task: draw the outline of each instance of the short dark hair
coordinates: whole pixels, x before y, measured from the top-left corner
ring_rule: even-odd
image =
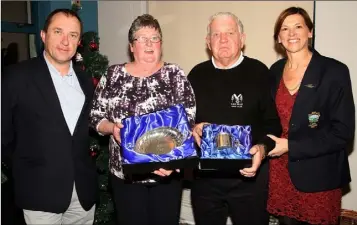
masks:
[[[79,21],[80,25],[80,35],[82,35],[83,31],[83,25],[82,21],[76,12],[70,9],[62,8],[60,9],[56,9],[49,14],[46,19],[43,29],[43,31],[47,33],[48,29],[48,28],[50,25],[54,16],[60,13],[61,13],[67,16],[68,17],[74,17]]]
[[[286,9],[279,15],[279,16],[275,24],[274,31],[274,40],[276,44],[280,44],[278,42],[278,38],[280,31],[281,28],[284,21],[288,16],[298,14],[302,16],[304,20],[305,23],[310,31],[312,31],[313,27],[313,23],[308,13],[303,8],[297,7],[291,7]]]
[[[144,15],[139,16],[135,19],[131,25],[130,30],[129,28],[128,39],[129,43],[133,43],[135,38],[134,36],[137,31],[142,28],[147,27],[153,28],[159,32],[161,39],[162,37],[162,33],[161,28],[157,19],[155,19],[152,15],[146,14],[142,14]]]

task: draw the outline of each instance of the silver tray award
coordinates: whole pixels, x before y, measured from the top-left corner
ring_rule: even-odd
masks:
[[[138,139],[135,144],[134,151],[144,154],[155,154],[157,155],[166,154],[172,151],[173,149],[182,145],[184,140],[184,135],[177,129],[170,127],[161,127],[153,129],[147,132]]]

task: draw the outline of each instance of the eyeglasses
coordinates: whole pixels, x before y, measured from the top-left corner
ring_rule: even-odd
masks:
[[[149,38],[144,36],[140,36],[134,39],[134,41],[136,41],[140,43],[146,43],[150,40],[151,43],[157,43],[161,41],[161,37],[157,36],[153,36]]]

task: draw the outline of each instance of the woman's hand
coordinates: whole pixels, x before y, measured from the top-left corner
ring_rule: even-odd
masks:
[[[118,142],[119,145],[121,142],[120,133],[120,129],[124,127],[121,123],[116,123],[110,122],[106,119],[105,119],[101,121],[97,129],[100,134],[105,135],[113,135],[114,139]]]
[[[273,157],[278,157],[288,152],[288,139],[284,138],[279,138],[273,135],[268,134],[267,136],[271,138],[274,142],[275,140],[275,148],[268,153],[268,156]]]
[[[172,174],[173,170],[167,170],[160,168],[159,170],[155,170],[153,173],[159,176],[165,177],[166,176],[170,176]],[[180,172],[180,170],[178,169],[176,169],[176,172]]]
[[[124,127],[121,123],[113,123],[112,134],[114,138],[118,143],[119,145],[121,142],[120,133],[120,129]]]

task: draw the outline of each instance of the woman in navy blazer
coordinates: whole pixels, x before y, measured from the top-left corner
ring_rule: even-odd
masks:
[[[348,147],[354,137],[355,123],[355,111],[349,71],[346,65],[334,59],[323,56],[309,47],[309,40],[312,36],[313,23],[305,10],[297,7],[292,7],[283,11],[278,18],[274,30],[274,38],[278,46],[285,51],[286,57],[276,62],[271,68],[271,72],[275,81],[273,87],[273,93],[283,129],[282,137],[269,136],[276,142],[275,148],[267,154],[271,156],[270,165],[270,175],[268,211],[278,216],[283,224],[336,224],[340,213],[342,193],[340,189],[351,181],[348,160]]]

